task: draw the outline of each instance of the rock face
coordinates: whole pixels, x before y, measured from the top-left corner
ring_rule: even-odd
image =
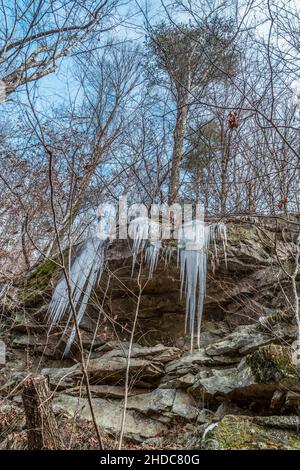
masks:
[[[154,437],[162,433],[167,433],[167,427],[161,422],[136,412],[133,410],[128,410],[126,418],[126,424],[125,433],[127,438],[136,442],[141,442],[148,438]],[[97,422],[100,428],[104,429],[106,433],[113,434],[118,434],[121,426],[122,405],[119,401],[96,398],[93,401],[94,410]],[[72,420],[75,417],[90,421],[91,417],[88,406],[87,400],[65,394],[60,394],[55,401],[54,406],[54,412],[59,413],[67,414]]]
[[[209,273],[200,350],[188,351],[189,340],[184,333],[184,300],[179,301],[179,275],[175,259],[166,267],[163,259],[152,279],[148,281],[143,292],[137,329],[129,363],[129,384],[124,439],[144,446],[205,449],[300,449],[299,427],[300,393],[300,368],[293,362],[291,345],[296,337],[296,327],[292,310],[285,299],[292,295],[290,287],[278,265],[271,245],[276,233],[279,255],[284,263],[289,263],[287,246],[292,249],[293,232],[287,232],[282,238],[278,227],[269,220],[260,228],[252,222],[228,222],[228,265],[227,270],[222,257],[214,272]],[[43,319],[55,280],[58,276],[55,265],[47,263],[28,274],[26,289],[18,287],[12,296],[14,303],[10,304],[6,298],[3,308],[5,319],[0,335],[7,345],[7,363],[0,370],[0,447],[6,449],[14,435],[25,433],[21,399],[22,383],[27,374],[39,372],[47,376],[54,399],[54,410],[63,428],[67,423],[71,428],[76,421],[92,424],[76,343],[69,358],[62,358],[64,344],[60,337],[64,327],[57,327],[49,334]],[[128,342],[136,301],[136,282],[131,276],[131,261],[129,247],[114,244],[109,248],[108,257],[109,267],[81,325],[82,338],[88,363],[90,385],[96,419],[103,433],[114,438],[119,435],[124,404],[125,378],[128,360]],[[15,306],[18,296],[23,299],[22,311]],[[105,289],[108,295],[103,299]]]
[[[194,383],[190,390],[193,395],[197,396],[205,394],[209,396],[229,396],[239,401],[248,400],[252,397],[257,400],[268,401],[277,389],[287,389],[298,390],[299,386],[300,370],[292,362],[290,348],[272,344],[267,346],[263,346],[259,348],[254,352],[244,357],[236,367],[230,367],[225,370],[221,368],[212,368],[208,371],[201,371],[196,375]]]

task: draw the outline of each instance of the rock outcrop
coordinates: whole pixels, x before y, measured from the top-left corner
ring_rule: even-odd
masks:
[[[184,300],[179,299],[179,275],[175,258],[168,266],[162,261],[152,279],[148,281],[143,291],[137,329],[129,363],[129,383],[125,432],[125,439],[141,446],[207,449],[300,449],[299,421],[300,401],[300,368],[293,358],[291,345],[296,338],[296,326],[292,311],[287,300],[291,295],[291,288],[278,264],[274,251],[273,240],[277,237],[277,254],[287,266],[290,261],[288,246],[292,247],[294,234],[292,230],[282,237],[280,225],[268,220],[260,225],[253,221],[228,223],[228,265],[226,269],[223,258],[209,273],[200,350],[189,351],[189,341],[184,332]],[[44,316],[58,272],[55,265],[47,260],[26,276],[25,283],[16,285],[3,301],[0,337],[7,345],[6,365],[0,366],[0,447],[6,448],[12,445],[12,436],[21,436],[25,429],[21,398],[22,382],[31,373],[41,373],[47,376],[54,399],[54,410],[62,426],[83,422],[92,425],[76,342],[69,358],[61,358],[65,343],[62,339],[63,325],[49,332],[44,320]],[[124,387],[128,356],[128,343],[133,317],[137,287],[131,275],[131,253],[125,243],[109,247],[108,258],[109,266],[93,298],[81,327],[82,338],[88,359],[88,371],[96,419],[105,435],[115,437],[119,434],[124,403]]]

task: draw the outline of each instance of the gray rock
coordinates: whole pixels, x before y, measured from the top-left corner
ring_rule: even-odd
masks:
[[[181,351],[177,348],[173,347],[168,347],[161,344],[157,344],[156,346],[149,347],[145,347],[135,344],[132,349],[130,357],[135,359],[138,358],[142,358],[146,360],[156,361],[163,364],[172,361],[177,358],[181,355]],[[127,358],[128,354],[128,344],[123,342],[122,347],[116,348],[104,354],[103,358],[116,358],[118,357]]]
[[[204,408],[199,412],[197,419],[197,423],[199,424],[203,424],[211,422],[214,418],[214,412],[208,409]]]
[[[155,437],[167,432],[167,427],[159,421],[146,416],[133,410],[129,409],[126,414],[125,437],[137,442],[141,442],[149,438]],[[94,398],[93,403],[96,420],[100,428],[110,434],[115,435],[119,433],[121,428],[121,423],[123,408],[121,402],[112,401],[99,398]],[[75,417],[91,421],[91,417],[87,399],[74,397],[64,394],[59,394],[54,400],[53,408],[56,414],[65,414],[71,418]]]
[[[93,359],[89,361],[88,370],[91,381],[94,383],[104,379],[107,383],[116,383],[116,380],[124,381],[127,365],[127,359],[124,357],[108,357],[102,356],[102,357]],[[138,358],[132,358],[130,361],[130,376],[135,375],[137,378],[137,383],[141,383],[142,380],[152,380],[159,379],[164,373],[163,365],[156,362]]]
[[[273,338],[265,333],[257,331],[256,326],[254,325],[247,325],[249,326],[238,327],[236,331],[231,334],[209,346],[205,350],[206,354],[210,356],[216,356],[229,354],[232,355],[244,355],[249,353],[255,350],[260,346],[265,345],[271,342]]]
[[[172,408],[172,414],[176,417],[180,417],[187,421],[195,421],[199,413],[199,409],[196,405],[195,401],[191,395],[181,390],[177,390],[176,393]]]
[[[288,391],[285,398],[285,405],[288,407],[295,407],[293,406],[299,407],[300,405],[300,393],[295,392],[291,391]]]
[[[123,399],[125,392],[124,386],[112,385],[90,385],[90,389],[92,397],[97,398],[108,398]],[[68,390],[68,394],[75,396],[79,396],[86,397],[86,390],[84,384],[82,386],[73,388]],[[147,393],[147,389],[132,387],[134,388],[129,388],[128,393],[129,397],[141,394]]]
[[[171,411],[173,406],[176,394],[176,389],[157,389],[152,392],[132,397],[129,397],[128,401],[127,408],[136,410],[144,414],[162,413],[166,411]]]
[[[41,374],[47,376],[49,381],[50,388],[57,391],[64,390],[68,388],[72,388],[76,386],[76,385],[80,380],[82,376],[80,365],[77,364],[69,368],[46,368],[42,369]]]
[[[165,368],[167,374],[171,374],[175,373],[177,375],[184,375],[190,372],[193,373],[199,371],[199,366],[204,365],[215,365],[215,361],[202,349],[193,352],[193,353],[186,354],[180,358],[167,364],[166,369]]]
[[[192,421],[196,419],[199,411],[192,396],[182,390],[170,389],[164,389],[158,388],[152,392],[135,396],[129,397],[127,408],[138,411],[141,413],[158,418],[159,414],[167,418],[165,422],[169,421],[176,418],[181,418],[187,421]]]
[[[223,368],[217,368],[203,370],[196,375],[194,385],[189,389],[192,395],[198,398],[202,397],[203,393],[213,396],[218,395],[229,396],[255,397],[266,401],[270,400],[275,390],[280,387],[288,387],[293,390],[299,386],[299,374],[296,367],[291,363],[290,350],[288,347],[284,347],[273,345],[260,347],[256,352],[243,358],[237,367]]]
[[[157,379],[164,374],[164,364],[178,357],[181,353],[179,349],[158,344],[152,347],[144,347],[136,345],[132,348],[130,359],[130,374],[138,376],[138,382],[147,379],[148,381]],[[111,350],[98,357],[90,360],[88,366],[89,374],[93,381],[98,380],[106,380],[110,382],[117,380],[124,380],[127,366],[127,360],[128,350],[124,344],[120,348]]]
[[[218,408],[214,415],[214,419],[217,420],[221,420],[224,416],[229,415],[245,415],[245,410],[241,409],[239,406],[234,403],[225,401]]]
[[[181,376],[173,378],[171,378],[168,376],[164,376],[161,381],[159,388],[180,388],[185,389],[189,387],[194,384],[195,380],[195,376],[193,374],[189,373],[188,374]],[[176,374],[176,369],[175,372]]]

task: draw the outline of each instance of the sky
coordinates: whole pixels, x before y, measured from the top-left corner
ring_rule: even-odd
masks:
[[[56,72],[49,75],[41,79],[35,89],[35,104],[38,111],[45,112],[52,106],[58,106],[65,103],[72,102],[75,97],[80,100],[79,86],[74,76],[74,60],[70,57],[62,59]],[[139,3],[135,0],[131,0],[119,10],[119,16],[123,18],[127,18],[127,20],[118,25],[112,32],[103,36],[103,44],[112,34],[116,42],[127,41],[134,45],[138,43],[142,44],[145,37],[144,26],[144,18],[141,9],[148,12],[150,21],[154,21],[154,17],[162,19],[165,15],[160,0],[150,0],[152,1],[142,0]]]
[[[145,37],[145,14],[152,25],[158,23],[167,18],[167,16],[161,0],[129,0],[125,5],[120,8],[119,15],[123,20],[112,32],[103,36],[103,43],[112,35],[117,42],[127,41],[133,45],[143,44]],[[64,58],[60,63],[57,71],[41,79],[35,87],[35,105],[37,110],[46,113],[49,107],[62,105],[73,101],[75,97],[80,101],[80,95],[78,83],[74,76],[74,61],[70,58]],[[183,12],[178,12],[174,17],[178,21],[187,23],[189,15]],[[166,1],[164,6],[168,5],[168,1]]]
[[[113,35],[116,41],[121,42],[125,40],[134,45],[143,43],[145,36],[145,14],[152,25],[160,22],[167,17],[166,12],[163,6],[174,3],[170,0],[128,0],[119,10],[118,16],[124,20],[110,33],[103,35],[103,45],[108,37]],[[34,84],[34,99],[36,110],[45,114],[53,107],[58,107],[63,104],[67,104],[73,102],[75,97],[80,101],[81,97],[79,90],[79,85],[74,76],[74,62],[71,56],[63,59],[60,63],[57,71],[41,79],[38,83]],[[262,38],[266,37],[270,26],[266,23],[264,23],[256,30],[256,34]],[[189,21],[189,15],[183,11],[172,15],[174,19],[183,23]],[[250,13],[252,17],[263,14],[261,8],[259,8]],[[26,93],[18,93],[20,101],[26,100]],[[292,0],[297,5],[300,9],[300,0]],[[240,7],[239,13],[242,15],[243,11]],[[201,4],[201,0],[199,0],[195,3]],[[295,83],[295,88],[300,85]],[[203,0],[203,5],[207,1]]]

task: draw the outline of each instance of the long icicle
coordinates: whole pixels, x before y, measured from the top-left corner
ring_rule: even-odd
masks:
[[[74,305],[78,312],[76,317],[79,325],[85,313],[89,298],[93,289],[99,282],[103,272],[105,259],[105,250],[108,242],[97,237],[91,237],[82,243],[72,261],[69,275],[72,289],[72,294]],[[66,281],[63,275],[54,290],[47,314],[49,324],[51,329],[53,325],[61,321],[66,314],[69,314],[63,336],[66,334],[68,326],[72,318],[68,298]],[[76,335],[75,327],[73,326],[64,354],[65,355],[69,352]]]
[[[196,317],[197,310],[197,343],[199,349],[200,347],[201,325],[206,289],[207,267],[209,245],[213,243],[216,260],[218,256],[217,240],[222,241],[225,263],[227,266],[226,249],[227,242],[226,231],[226,226],[223,224],[213,224],[209,226],[205,225],[203,220],[195,220],[185,225],[181,235],[178,245],[179,260],[180,264],[181,294],[185,291],[186,301],[186,308],[185,331],[187,332],[188,326],[191,337],[191,351],[193,348],[193,341],[195,329]]]

